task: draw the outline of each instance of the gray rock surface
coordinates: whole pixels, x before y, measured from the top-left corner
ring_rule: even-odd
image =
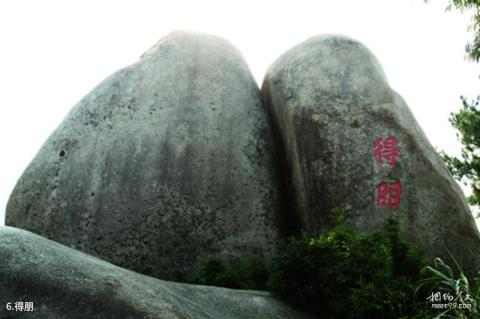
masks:
[[[240,54],[227,41],[208,35],[177,32],[165,38],[143,55],[138,62],[113,74],[95,88],[77,104],[43,146],[17,183],[7,206],[6,224],[28,230],[137,272],[165,278],[176,272],[189,271],[208,255],[216,255],[230,260],[240,255],[271,255],[283,227],[274,162],[274,152],[270,120],[262,103],[259,89]]]
[[[10,227],[0,227],[0,318],[83,319],[109,318],[154,319],[184,319],[188,318],[203,319],[253,318],[262,319],[311,318],[292,309],[274,298],[268,292],[234,290],[222,288],[181,284],[159,280],[126,270],[26,231]],[[6,311],[7,302],[14,306],[17,301],[33,303],[33,312]]]
[[[371,230],[382,226],[388,217],[394,217],[399,221],[401,229],[408,238],[426,249],[429,255],[447,257],[447,247],[468,267],[479,263],[480,243],[479,234],[462,192],[429,142],[401,97],[390,88],[383,71],[377,60],[368,49],[357,41],[342,36],[327,35],[314,37],[290,49],[271,66],[265,77],[262,92],[273,115],[278,142],[283,149],[284,167],[287,172],[288,198],[297,228],[303,228],[314,234],[321,232],[331,225],[332,217],[331,211],[336,208],[347,208],[346,220],[360,230]]]

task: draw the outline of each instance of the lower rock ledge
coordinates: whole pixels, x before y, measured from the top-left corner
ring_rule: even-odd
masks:
[[[24,230],[10,227],[0,227],[0,318],[47,318],[51,319],[100,318],[144,318],[180,319],[192,318],[199,319],[208,318],[223,319],[232,318],[283,319],[312,318],[297,311],[277,300],[269,292],[237,290],[177,283],[155,279],[121,268]]]

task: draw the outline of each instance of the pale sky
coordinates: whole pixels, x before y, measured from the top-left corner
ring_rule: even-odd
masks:
[[[467,32],[470,16],[459,12],[444,12],[448,1],[434,1],[426,5],[422,0],[388,0],[240,1],[235,3],[227,1],[38,1],[17,1],[0,1],[0,130],[2,155],[0,159],[0,226],[4,221],[4,210],[9,196],[18,178],[49,135],[59,124],[76,102],[112,72],[136,61],[142,53],[171,31],[180,29],[214,34],[228,39],[242,52],[259,85],[268,66],[287,49],[312,36],[324,33],[344,34],[363,42],[376,55],[383,67],[392,88],[403,96],[434,146],[452,153],[459,151],[460,145],[448,120],[449,114],[460,107],[460,94],[473,98],[480,93],[479,66],[465,60],[464,46],[471,37]]]

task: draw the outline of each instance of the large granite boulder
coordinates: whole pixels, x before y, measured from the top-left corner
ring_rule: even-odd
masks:
[[[178,32],[165,38],[143,55],[138,62],[113,74],[95,88],[77,104],[43,146],[17,183],[7,206],[6,224],[28,230],[137,272],[165,278],[176,272],[189,271],[208,255],[216,255],[231,261],[240,255],[258,255],[270,257],[283,230],[274,160],[273,140],[270,120],[262,103],[260,91],[242,57],[228,42],[213,36]]]
[[[128,318],[135,319],[167,319],[179,319],[190,318],[201,319],[236,318],[279,319],[312,318],[295,310],[275,299],[269,292],[235,290],[222,288],[182,284],[159,280],[126,270],[26,231],[10,227],[0,227],[0,318],[83,319],[107,318],[118,319]]]
[[[333,223],[332,209],[347,208],[346,220],[360,230],[371,230],[382,226],[387,218],[392,217],[399,221],[401,229],[406,237],[425,248],[430,256],[447,257],[449,248],[467,267],[478,266],[480,247],[479,234],[462,192],[429,142],[401,97],[390,88],[383,71],[377,60],[368,49],[357,41],[344,37],[327,35],[314,37],[292,48],[278,59],[271,67],[265,77],[262,90],[274,120],[278,144],[282,148],[289,204],[298,228],[303,228],[313,234],[320,233]]]

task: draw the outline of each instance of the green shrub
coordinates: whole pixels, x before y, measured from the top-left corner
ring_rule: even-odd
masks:
[[[390,220],[386,231],[361,234],[345,226],[338,226],[326,234],[314,239],[304,234],[299,238],[290,238],[281,247],[278,255],[273,261],[268,287],[287,301],[311,312],[336,318],[397,318],[408,315],[413,311],[415,285],[421,268],[425,265],[425,259],[419,250],[411,248],[399,238],[397,224]]]
[[[237,270],[237,275],[241,282],[240,287],[243,289],[267,290],[267,283],[269,279],[270,273],[269,266],[267,262],[263,259],[259,257],[246,257],[241,259],[240,266]]]
[[[180,281],[195,284],[216,286],[239,289],[241,286],[237,271],[233,267],[228,265],[220,259],[212,256],[210,256],[200,264],[199,268],[191,273],[182,275],[176,280]]]
[[[231,288],[236,289],[245,289],[266,290],[269,276],[269,271],[267,262],[263,259],[258,257],[246,257],[242,258],[237,266],[228,265],[223,261],[217,257],[209,256],[200,265],[196,270],[188,274],[177,276],[177,281],[185,282],[195,284],[207,285]]]
[[[449,303],[441,297],[445,295],[451,296],[454,300],[455,306],[440,310],[432,309],[432,301],[424,301],[423,308],[418,311],[422,312],[436,318],[476,319],[480,318],[480,270],[474,278],[473,287],[470,283],[469,280],[464,274],[460,266],[457,263],[458,273],[457,277],[451,267],[438,257],[434,262],[433,266],[427,266],[422,269],[423,278],[419,282],[416,289],[417,293],[421,291],[426,291],[428,296],[436,296],[440,298],[439,303]],[[460,304],[470,306],[468,307],[459,307]]]
[[[241,259],[234,265],[230,265],[215,257],[208,257],[194,272],[180,277],[179,281],[241,289],[271,290],[286,301],[302,309],[325,318],[457,318],[461,319],[472,318],[480,319],[480,272],[475,279],[473,288],[459,267],[458,279],[449,266],[437,258],[432,266],[427,266],[423,252],[400,238],[398,225],[394,220],[389,220],[384,230],[367,233],[360,233],[342,224],[343,210],[334,210],[334,214],[337,226],[327,233],[316,238],[312,238],[305,234],[287,239],[280,247],[274,259],[270,262],[258,257],[246,257]],[[459,296],[461,291],[465,299],[467,292],[471,300],[469,309],[435,310],[426,297],[437,291],[449,292],[454,296]]]

